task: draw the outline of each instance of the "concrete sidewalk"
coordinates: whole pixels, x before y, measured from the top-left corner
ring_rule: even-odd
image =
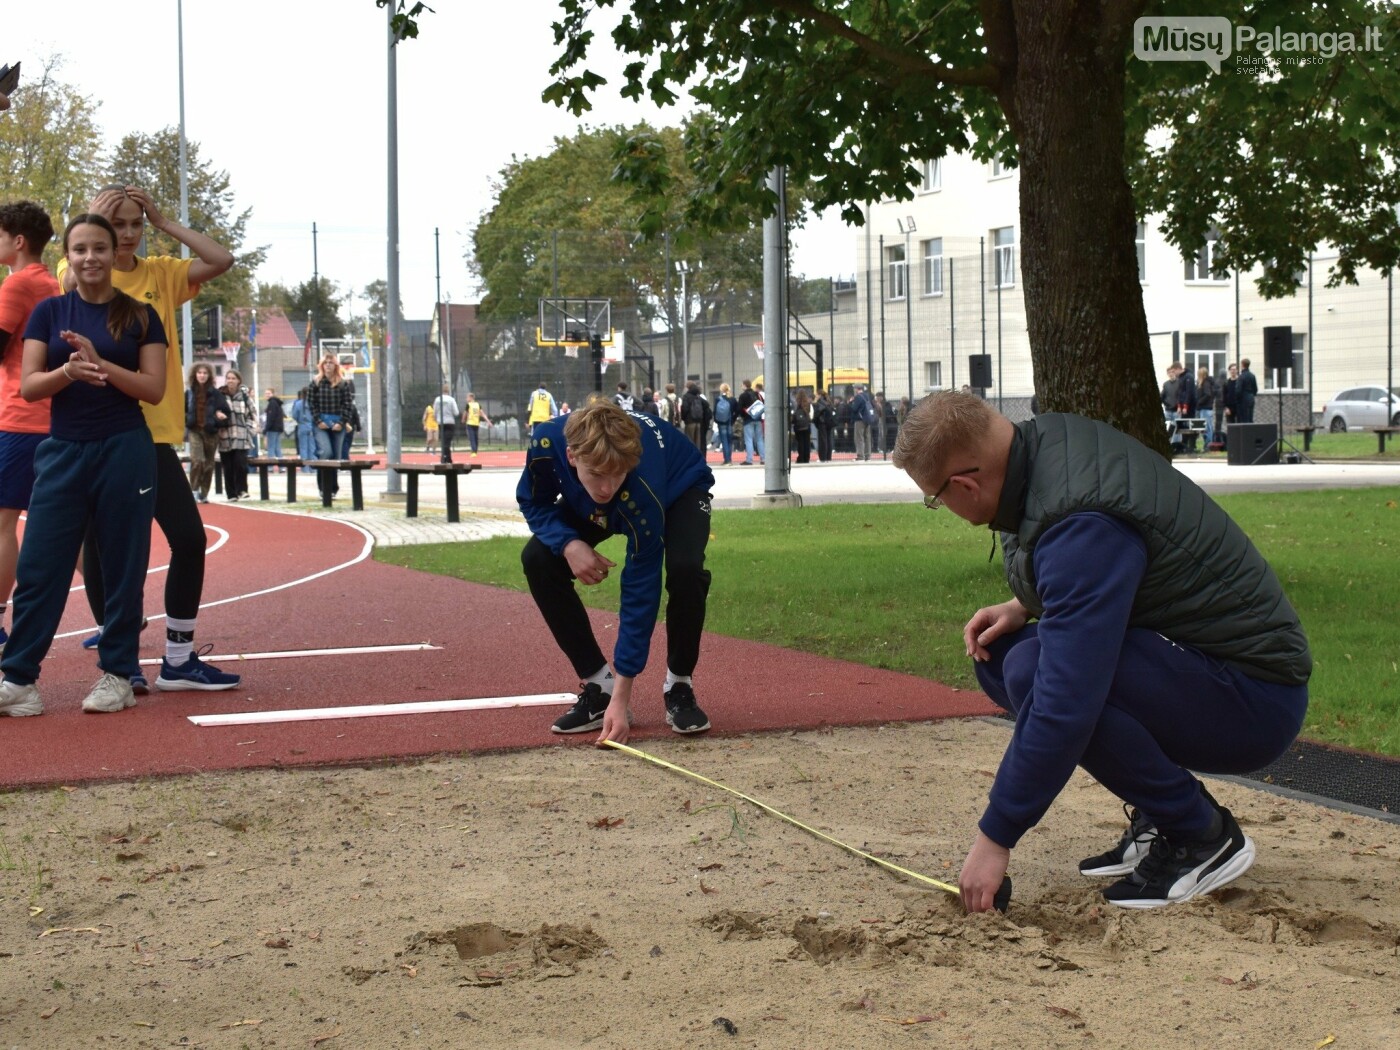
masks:
[[[525,537],[528,533],[518,511],[514,493],[520,477],[519,466],[482,467],[459,479],[462,521],[454,524],[446,521],[446,483],[442,477],[420,477],[420,516],[411,520],[405,516],[402,478],[397,496],[388,493],[390,478],[387,471],[375,470],[364,473],[365,511],[351,510],[349,478],[343,479],[340,496],[329,511],[321,506],[309,477],[300,492],[309,487],[313,498],[290,505],[277,499],[280,479],[274,476],[271,502],[240,502],[238,507],[330,516],[361,526],[382,546],[472,540],[504,535]],[[1232,466],[1220,458],[1177,459],[1176,467],[1211,494],[1247,491],[1284,491],[1400,485],[1400,463],[1345,462],[1333,461],[1294,465]],[[840,461],[792,466],[786,486],[807,505],[830,503],[918,502],[921,494],[908,476],[885,461]],[[724,509],[747,509],[766,492],[765,466],[715,466],[715,506]]]

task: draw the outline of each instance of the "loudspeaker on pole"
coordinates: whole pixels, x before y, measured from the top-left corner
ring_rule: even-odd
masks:
[[[984,390],[993,386],[992,373],[992,358],[990,354],[969,355],[969,383],[971,387]]]
[[[1265,368],[1277,370],[1288,369],[1293,366],[1292,330],[1290,326],[1270,326],[1263,329]]]

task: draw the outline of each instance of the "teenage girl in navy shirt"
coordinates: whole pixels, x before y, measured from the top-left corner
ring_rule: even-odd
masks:
[[[63,248],[77,285],[72,292],[41,302],[32,313],[25,332],[20,394],[29,402],[52,397],[51,433],[36,451],[34,487],[18,566],[12,631],[0,662],[0,713],[37,716],[43,709],[35,683],[61,619],[88,518],[96,522],[106,592],[105,627],[98,648],[102,676],[82,704],[88,712],[118,711],[136,702],[128,678],[139,671],[138,644],[154,502],[155,452],[139,402],[159,403],[165,391],[166,334],[155,310],[114,289],[111,278],[117,236],[109,222],[98,214],[81,214],[64,231]]]

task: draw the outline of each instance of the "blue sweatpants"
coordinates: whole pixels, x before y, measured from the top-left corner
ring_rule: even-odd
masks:
[[[5,679],[24,685],[35,682],[64,612],[75,567],[89,519],[95,524],[106,597],[102,636],[98,648],[101,669],[127,678],[139,671],[139,640],[155,498],[155,451],[149,430],[144,425],[92,441],[67,441],[50,437],[40,444],[35,457],[36,477],[18,563],[11,632],[0,663]]]
[[[1194,649],[1168,640],[1153,630],[1135,628],[1127,630],[1105,706],[1078,764],[1114,794],[1149,817],[1160,829],[1188,834],[1210,826],[1214,813],[1188,769],[1206,773],[1245,773],[1269,764],[1286,750],[1300,730],[1307,706],[1307,685],[1292,686],[1255,679]],[[1041,648],[1035,623],[988,645],[991,660],[974,664],[978,680],[991,700],[1016,715],[1018,733],[1034,700],[1034,681]]]

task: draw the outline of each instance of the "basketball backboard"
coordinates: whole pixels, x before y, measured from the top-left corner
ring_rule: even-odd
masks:
[[[590,345],[592,336],[597,335],[603,346],[613,346],[614,336],[611,324],[611,298],[589,297],[585,298],[543,298],[539,300],[540,320],[537,336],[537,345],[544,346],[580,347]]]

